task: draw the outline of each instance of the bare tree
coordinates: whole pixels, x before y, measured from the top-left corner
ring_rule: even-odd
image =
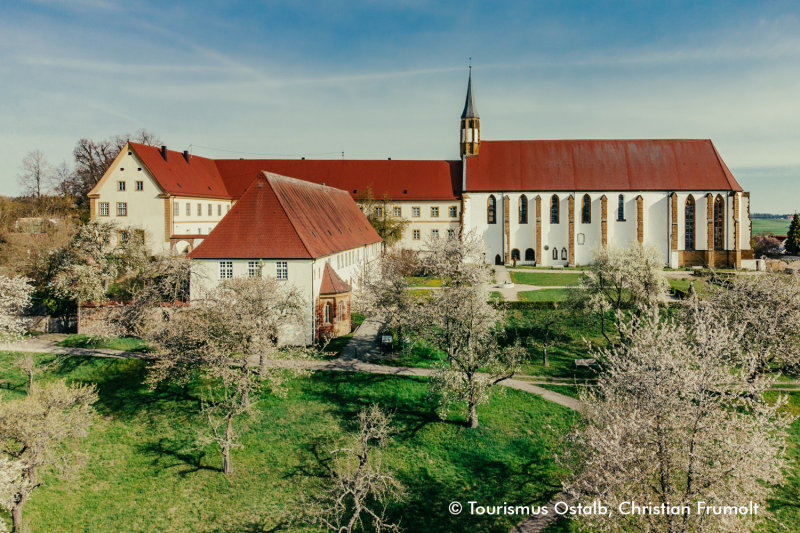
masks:
[[[25,398],[0,403],[0,451],[23,466],[21,478],[14,486],[10,503],[14,532],[23,531],[23,507],[35,489],[45,484],[46,474],[52,472],[65,474],[79,465],[80,455],[70,449],[70,444],[86,437],[95,415],[92,405],[97,399],[94,385],[79,385],[67,386],[63,380],[42,386],[35,383]]]
[[[563,334],[563,317],[554,311],[540,311],[535,314],[531,324],[532,333],[536,336],[531,339],[533,344],[542,348],[542,364],[549,367],[548,353],[548,349],[555,344],[556,344]]]
[[[777,273],[760,273],[753,275],[739,275],[724,287],[713,290],[700,304],[687,308],[687,315],[693,315],[699,309],[716,316],[718,320],[727,320],[745,328],[741,343],[741,350],[737,352],[737,362],[747,369],[749,380],[760,374],[782,372],[797,372],[800,367],[800,278]]]
[[[346,444],[329,450],[332,460],[330,472],[331,485],[321,492],[310,504],[307,513],[298,517],[303,521],[339,533],[349,533],[359,530],[365,530],[365,519],[377,533],[384,531],[400,531],[400,525],[385,522],[385,509],[389,500],[401,500],[406,496],[403,487],[383,464],[382,450],[392,438],[391,415],[385,413],[376,404],[361,410],[358,415],[359,431],[348,436]]]
[[[252,395],[266,386],[276,396],[285,396],[287,379],[305,373],[298,361],[309,354],[304,348],[278,348],[280,335],[290,338],[303,326],[305,304],[297,289],[268,276],[227,280],[185,309],[173,314],[149,332],[149,338],[156,349],[156,361],[147,380],[152,387],[165,380],[187,383],[199,376],[204,376],[219,384],[216,390],[210,388],[204,400],[203,414],[209,423],[211,433],[203,442],[217,443],[222,449],[224,474],[232,473],[231,450],[239,444],[240,433],[234,422],[240,415],[252,412]]]
[[[76,196],[79,192],[79,188],[76,179],[75,171],[68,165],[66,161],[62,161],[62,163],[53,169],[50,176],[50,187],[53,193],[62,197]]]
[[[622,326],[629,342],[596,353],[604,362],[604,372],[598,375],[598,386],[581,393],[587,414],[582,425],[569,438],[568,453],[559,459],[573,471],[564,487],[585,504],[597,500],[610,507],[611,514],[581,516],[584,527],[593,531],[614,532],[640,531],[646,533],[751,532],[756,522],[770,515],[765,503],[774,486],[783,483],[787,429],[794,418],[780,411],[788,400],[782,396],[772,405],[762,398],[772,382],[768,379],[745,380],[746,370],[731,364],[731,352],[737,350],[743,328],[700,310],[689,324],[660,319],[657,307]],[[758,514],[706,514],[699,505],[738,507],[758,504]],[[647,508],[644,513],[632,512],[630,501]]]
[[[663,272],[664,262],[657,247],[649,243],[641,244],[633,242],[625,249],[610,245],[592,250],[592,262],[587,271],[580,281],[581,291],[576,294],[583,297],[583,304],[594,314],[598,316],[601,326],[601,332],[608,342],[613,343],[607,332],[607,320],[606,315],[609,310],[620,311],[625,310],[639,316],[643,309],[648,309],[657,304],[669,289],[669,283]],[[618,333],[623,336],[618,322]]]
[[[51,172],[51,167],[47,161],[45,156],[40,150],[35,150],[28,153],[22,162],[22,170],[18,178],[19,183],[23,190],[23,195],[33,197],[38,199],[48,191]]]

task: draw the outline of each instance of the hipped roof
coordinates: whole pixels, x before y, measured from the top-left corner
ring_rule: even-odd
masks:
[[[381,241],[381,239],[352,199],[346,192],[330,187],[318,185],[262,171],[238,201],[197,248],[188,255],[193,258],[214,259],[280,259],[317,258]]]

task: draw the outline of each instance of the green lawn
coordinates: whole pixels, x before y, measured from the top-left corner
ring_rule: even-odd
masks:
[[[777,235],[787,235],[791,219],[752,219],[752,234],[756,235],[767,232],[771,232]]]
[[[504,300],[500,292],[498,291],[491,291],[489,295],[489,300],[492,301],[496,300],[498,301],[502,301]]]
[[[569,289],[540,289],[542,290],[528,291],[522,291],[517,294],[519,301],[554,301],[558,302],[567,300],[569,296]]]
[[[511,278],[514,283],[542,286],[576,286],[582,274],[576,273],[566,273],[510,272]]]
[[[74,334],[59,342],[55,345],[62,347],[97,349],[106,349],[135,352],[147,352],[149,348],[144,340],[136,338],[126,337],[121,337],[101,340],[93,339],[83,334]]]
[[[408,277],[408,282],[409,280],[411,286],[416,287],[441,287],[441,279],[437,278],[423,277]]]
[[[583,270],[587,267],[583,266],[578,266],[570,267],[566,266],[562,268],[556,269],[552,267],[548,266],[542,266],[518,265],[516,268],[510,265],[506,265],[509,270],[514,269],[537,270]]]
[[[688,292],[690,287],[691,282],[694,282],[694,287],[696,292],[701,295],[708,293],[708,287],[705,278],[687,277],[688,278],[676,279],[669,278],[669,283],[672,288]]]
[[[537,386],[542,388],[568,396],[574,398],[579,398],[579,391],[585,387],[580,387],[573,385],[549,385],[537,384]]]
[[[226,532],[309,531],[297,525],[287,529],[282,517],[301,496],[308,496],[314,484],[326,482],[327,444],[353,428],[356,413],[373,402],[395,411],[395,427],[399,430],[383,462],[395,472],[408,491],[407,502],[390,504],[387,515],[392,520],[400,519],[406,532],[506,532],[518,521],[513,517],[451,515],[446,508],[453,501],[546,503],[559,489],[558,470],[552,458],[563,432],[576,416],[572,411],[527,393],[509,389],[478,410],[482,426],[476,430],[465,429],[463,417],[455,412],[447,421],[440,421],[426,397],[427,385],[422,378],[327,372],[291,381],[286,399],[263,396],[257,406],[257,415],[248,419],[243,449],[233,451],[234,474],[226,478],[219,470],[220,456],[216,447],[198,448],[194,445],[196,432],[205,428],[199,412],[199,383],[184,387],[164,386],[152,391],[142,384],[147,362],[139,360],[117,360],[75,356],[40,379],[66,378],[71,381],[98,383],[99,397],[96,408],[100,415],[86,442],[87,465],[70,481],[50,477],[25,506],[25,515],[34,530],[51,533],[82,532]],[[0,353],[7,398],[21,396],[25,379],[20,373],[8,369],[8,352]]]

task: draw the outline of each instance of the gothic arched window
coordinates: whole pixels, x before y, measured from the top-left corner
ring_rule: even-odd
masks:
[[[551,224],[555,224],[559,223],[559,201],[557,195],[553,195],[551,198]]]
[[[528,203],[526,195],[522,195],[519,199],[519,224],[528,224]]]
[[[346,310],[346,305],[344,301],[339,301],[337,305],[337,320],[339,321],[343,321],[345,320]]]
[[[324,322],[327,324],[331,323],[332,306],[330,302],[327,302],[324,307]]]
[[[554,247],[552,255],[554,260],[558,260],[558,249]]]
[[[684,248],[687,250],[695,250],[695,202],[692,195],[689,195],[685,203],[685,244]]]
[[[620,221],[625,221],[624,195],[620,194],[618,198],[618,207],[617,220]]]
[[[724,249],[724,204],[721,196],[718,195],[714,203],[713,219],[714,225],[714,229],[713,233],[714,237],[714,249]]]
[[[496,224],[496,200],[494,196],[490,195],[487,202],[487,224]]]
[[[567,250],[566,248],[562,248],[562,252],[561,257],[562,260],[566,260],[568,259],[567,254]]]
[[[535,252],[532,248],[528,248],[525,252],[525,261],[535,261]]]
[[[582,209],[582,223],[587,224],[591,223],[591,200],[588,194],[583,196]]]

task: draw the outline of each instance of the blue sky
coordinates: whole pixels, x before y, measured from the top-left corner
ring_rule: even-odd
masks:
[[[6,0],[0,3],[0,194],[16,194],[20,161],[29,150],[41,149],[53,164],[69,158],[79,137],[101,138],[145,128],[159,134],[169,147],[211,157],[249,157],[232,152],[285,156],[368,158],[425,159],[458,158],[458,119],[463,106],[468,62],[471,57],[484,139],[633,138],[711,138],[743,187],[753,193],[753,211],[790,212],[800,209],[800,2],[425,2],[415,1],[239,2],[115,0]]]

